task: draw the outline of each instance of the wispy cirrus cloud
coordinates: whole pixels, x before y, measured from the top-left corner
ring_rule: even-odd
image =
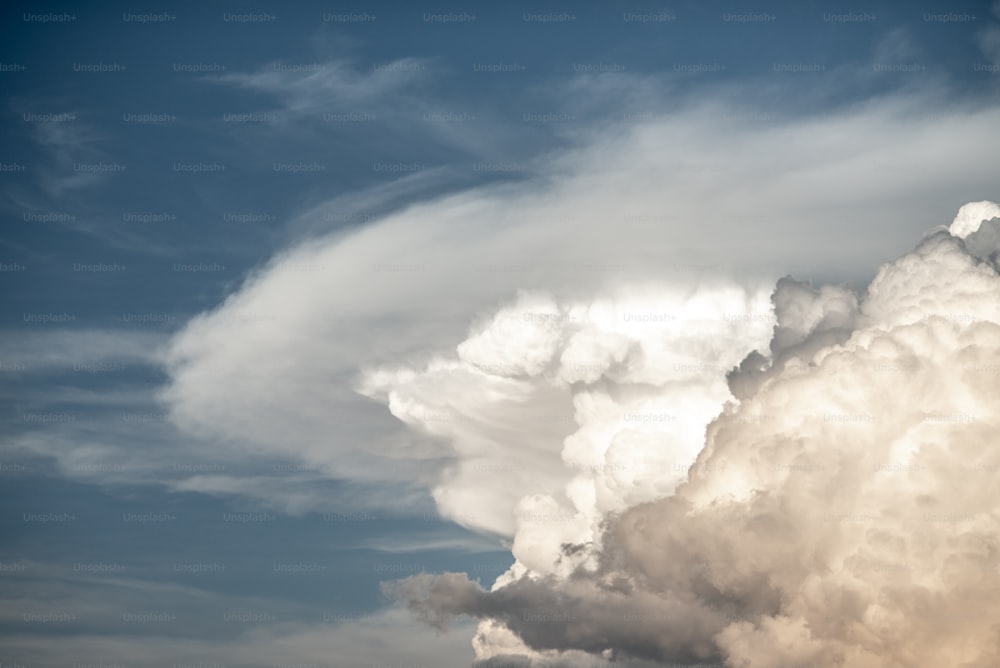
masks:
[[[243,73],[230,73],[204,78],[207,81],[274,96],[279,106],[291,112],[310,113],[334,110],[341,107],[357,110],[353,105],[369,103],[385,104],[389,98],[405,92],[424,78],[430,65],[429,61],[416,58],[404,58],[386,63],[373,65],[367,69],[361,69],[345,60],[304,63],[271,62],[255,72]]]
[[[366,153],[396,155],[422,153],[449,157],[448,163],[454,163],[457,155],[514,159],[515,154],[531,149],[531,144],[524,140],[525,127],[520,118],[505,118],[469,99],[453,95],[445,98],[431,84],[456,75],[434,60],[409,57],[384,62],[361,63],[353,59],[339,59],[305,63],[271,62],[252,72],[236,72],[204,77],[204,82],[265,96],[269,101],[257,115],[258,125],[287,138],[307,136],[311,144],[328,142],[336,150],[342,150],[344,143],[365,139]],[[434,164],[420,164],[421,171],[433,169]],[[242,135],[249,131],[244,127],[238,130]]]
[[[103,147],[106,138],[101,130],[85,119],[85,115],[81,110],[43,111],[33,111],[41,108],[39,104],[30,104],[18,110],[25,122],[31,124],[31,135],[41,152],[43,159],[38,165],[38,184],[49,197],[58,198],[103,183],[112,172],[101,168],[101,161],[107,157]]]
[[[281,597],[253,597],[204,589],[196,579],[186,584],[145,579],[134,574],[135,567],[117,563],[77,562],[73,565],[19,561],[19,571],[5,574],[6,588],[0,599],[0,624],[20,629],[16,635],[4,635],[4,659],[47,666],[115,661],[125,665],[150,665],[165,659],[177,664],[271,666],[275,665],[344,666],[404,665],[414,654],[439,666],[467,667],[473,656],[466,637],[471,630],[467,624],[446,635],[429,636],[401,610],[392,609],[370,614],[342,612]],[[60,633],[60,642],[52,642],[52,632]],[[179,633],[186,641],[177,643]]]

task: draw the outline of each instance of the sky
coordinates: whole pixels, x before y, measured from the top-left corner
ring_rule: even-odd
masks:
[[[1000,160],[1000,4],[993,2],[768,2],[540,1],[532,3],[246,2],[6,4],[0,11],[0,422],[0,666],[409,666],[861,666],[986,668],[1000,660],[1000,358]]]

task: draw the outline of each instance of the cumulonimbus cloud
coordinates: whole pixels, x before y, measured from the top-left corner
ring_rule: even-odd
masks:
[[[783,278],[771,296],[774,329],[769,346],[744,331],[745,361],[727,375],[734,394],[718,404],[687,475],[678,476],[664,463],[677,442],[668,429],[629,436],[624,450],[638,456],[622,460],[633,479],[617,488],[608,469],[588,478],[587,495],[567,482],[565,496],[519,506],[550,513],[547,532],[533,532],[529,522],[515,526],[515,566],[488,591],[462,574],[418,575],[387,586],[424,620],[439,627],[455,614],[483,619],[474,646],[485,665],[517,654],[541,665],[562,661],[572,652],[674,663],[713,662],[736,668],[795,666],[913,667],[942,665],[983,668],[1000,664],[1000,280],[998,268],[1000,209],[991,202],[963,206],[950,228],[930,231],[912,253],[883,265],[865,289],[819,287]],[[607,394],[641,367],[628,364],[636,348],[611,332],[576,345],[566,332],[526,333],[505,324],[510,311],[503,311],[459,348],[459,356],[492,355],[508,367],[511,383],[539,376],[589,398],[575,401],[577,425],[592,454],[602,451],[606,465],[627,430],[590,395]],[[419,385],[442,379],[431,371],[409,377],[386,393],[395,412],[414,406]],[[650,381],[638,396],[665,398],[655,411],[679,401],[668,382]],[[609,488],[619,492],[612,502],[587,507],[600,521],[580,528],[581,499],[602,499]],[[585,377],[565,377],[561,361],[568,357],[592,372]],[[569,463],[576,454],[578,431],[565,440],[562,456]],[[647,489],[650,498],[634,504],[625,489]],[[731,341],[718,360],[729,364],[738,345]],[[652,366],[650,375],[669,378],[663,367]],[[725,339],[723,327],[705,345]]]
[[[163,360],[170,381],[162,394],[173,425],[197,438],[248,456],[246,461],[291,458],[329,478],[392,490],[368,495],[405,513],[446,475],[487,477],[498,487],[508,471],[513,479],[533,475],[557,481],[578,477],[563,466],[564,426],[576,430],[575,412],[669,412],[629,396],[601,398],[596,391],[579,395],[584,407],[565,402],[570,384],[590,382],[600,364],[610,364],[610,374],[644,371],[655,386],[675,364],[697,378],[698,395],[715,405],[726,392],[724,376],[716,368],[767,344],[770,308],[763,297],[780,270],[845,279],[866,271],[880,258],[905,248],[914,230],[924,229],[946,212],[942,204],[994,183],[990,160],[1000,143],[991,132],[1000,117],[997,109],[954,106],[927,120],[933,98],[893,95],[870,105],[772,123],[738,115],[728,97],[679,104],[667,113],[592,129],[573,146],[524,165],[526,179],[484,186],[415,204],[352,230],[304,240],[255,271],[221,306],[192,320],[171,340]],[[473,429],[433,414],[430,428],[407,429],[420,420],[397,400],[392,411],[409,423],[403,424],[354,388],[376,396],[381,390],[368,371],[392,372],[431,358],[474,368],[468,382],[519,387],[542,419],[532,422],[520,411],[521,429],[501,441],[519,441],[534,454],[523,467],[516,458],[470,461],[441,433]],[[534,337],[570,336],[573,346],[559,353],[562,384],[550,384],[543,397],[533,394],[542,385],[502,370],[508,364],[548,365],[542,358],[483,361],[489,339],[470,338],[457,359],[453,354],[470,321],[509,303],[513,319],[537,307],[511,301],[520,288],[532,299],[551,299],[560,319],[535,322]],[[780,345],[788,345],[817,316],[831,340],[850,331],[854,297],[845,293],[837,301],[821,293],[811,302],[818,311],[789,322]],[[697,292],[702,304],[721,300],[699,331],[689,322],[624,322],[626,313],[676,309]],[[225,481],[225,488],[298,512],[311,507],[307,499],[286,499],[250,479]],[[643,430],[699,430],[711,415],[683,410],[677,424],[647,422],[620,439],[619,452]],[[486,512],[472,507],[462,510],[481,519],[463,523],[510,537],[514,520],[509,509]],[[578,460],[577,466],[611,466],[603,475],[635,503],[645,494],[619,463]],[[675,359],[656,359],[652,340],[633,351],[639,332],[671,339],[692,332]],[[303,213],[301,226],[313,230],[344,204],[336,199]],[[481,415],[485,436],[495,442],[513,423],[499,414]],[[562,326],[570,308],[597,324]],[[895,166],[918,160],[927,168],[904,176]],[[597,320],[609,317],[635,331],[614,332]],[[429,387],[424,375],[399,396]],[[587,356],[599,348],[604,356],[593,370]],[[521,498],[519,483],[513,483],[508,501]],[[441,373],[457,384],[461,368]],[[579,486],[574,496],[605,493]],[[476,506],[454,495],[447,504]],[[741,320],[722,321],[728,308]],[[544,418],[542,401],[555,411]]]
[[[794,598],[754,570],[748,575],[693,539],[714,531],[720,553],[743,554],[729,515],[752,503],[741,496],[780,480],[812,489],[799,463],[768,460],[816,432],[854,444],[869,413],[829,390],[809,406],[813,419],[780,410],[779,400],[820,396],[810,382],[823,371],[831,388],[852,387],[867,397],[862,376],[850,381],[850,352],[871,338],[883,395],[899,397],[909,369],[892,355],[919,357],[924,345],[966,345],[966,340],[920,342],[902,335],[925,330],[929,313],[943,313],[934,336],[973,329],[994,280],[995,226],[972,231],[981,214],[966,208],[950,235],[938,230],[914,253],[885,267],[866,290],[781,279],[774,290],[775,269],[845,279],[908,247],[913,233],[937,222],[955,202],[994,185],[997,109],[954,106],[927,120],[934,99],[897,95],[832,114],[771,123],[741,118],[726,99],[676,107],[669,114],[594,130],[573,147],[523,165],[527,179],[485,186],[416,204],[349,231],[304,241],[255,272],[218,308],[194,319],[172,339],[163,359],[171,382],[163,393],[171,423],[187,433],[246,455],[294,459],[327,478],[370,483],[381,506],[412,513],[417,501],[433,502],[442,516],[509,542],[517,561],[483,598],[474,585],[447,580],[484,609],[454,607],[483,619],[474,645],[483,661],[513,655],[566,657],[568,651],[615,651],[646,656],[722,656],[729,646],[766,646],[765,632],[796,637],[819,632],[787,608],[774,618],[774,601]],[[652,535],[635,553],[626,551],[614,530],[648,507],[678,534],[691,533],[690,553],[675,560],[694,585],[633,574],[642,548],[668,559]],[[542,622],[560,611],[520,609],[535,631],[496,607],[521,590],[557,601],[602,604],[602,614],[623,615],[612,627],[566,620],[562,632]],[[321,497],[283,498],[284,479],[264,486],[260,477],[204,477],[197,489],[253,496],[298,512],[322,505]],[[651,604],[663,598],[656,586],[679,593],[668,609],[685,619],[666,634],[662,610],[630,607],[628,591],[641,591]],[[740,462],[723,445],[756,433],[764,444]],[[756,635],[716,641],[730,621],[753,623]],[[922,430],[972,428],[947,422],[943,407]],[[732,591],[710,577],[689,575],[730,568]],[[735,499],[722,510],[706,510],[722,489]],[[917,378],[918,388],[946,387],[931,376]],[[432,619],[444,619],[450,609],[423,605]],[[303,215],[320,219],[334,200]],[[898,169],[917,160],[925,170]],[[857,527],[832,521],[828,530]]]

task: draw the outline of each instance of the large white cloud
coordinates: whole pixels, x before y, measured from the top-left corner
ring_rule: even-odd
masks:
[[[719,661],[730,667],[813,666],[903,667],[944,665],[982,668],[1000,663],[1000,316],[1000,276],[997,263],[969,250],[996,242],[1000,218],[984,223],[996,205],[981,204],[963,208],[951,229],[931,232],[914,251],[882,267],[858,300],[853,290],[813,289],[791,280],[780,281],[773,296],[777,321],[769,355],[753,354],[754,363],[730,375],[730,382],[744,390],[710,424],[685,482],[661,498],[608,514],[588,557],[565,569],[537,568],[514,549],[520,562],[488,592],[458,574],[412,577],[391,588],[428,622],[440,624],[453,614],[467,614],[483,619],[475,648],[483,661],[520,653],[542,664],[565,659],[564,652],[615,653],[666,662]],[[647,478],[661,482],[672,474],[662,465],[644,472]]]
[[[332,477],[435,489],[443,476],[470,468],[437,434],[406,429],[375,403],[355,393],[367,370],[405,365],[420,370],[432,357],[447,358],[464,339],[458,361],[471,364],[487,353],[489,340],[467,336],[466,327],[527,289],[559,306],[600,309],[599,301],[666,284],[680,291],[713,288],[703,294],[756,294],[775,269],[848,279],[861,273],[946,214],[943,203],[967,198],[996,182],[992,157],[1000,146],[991,130],[1000,120],[997,109],[952,108],[927,121],[925,98],[888,97],[880,102],[832,115],[771,124],[735,117],[728,99],[671,108],[671,113],[581,134],[578,146],[524,165],[531,179],[483,187],[412,206],[347,233],[306,241],[270,261],[217,309],[194,320],[172,341],[164,360],[171,380],[164,395],[174,424],[187,433],[239,453],[296,458]],[[597,372],[587,360],[599,348],[603,364],[620,365],[632,335],[584,329],[564,351],[563,381],[591,381]],[[530,372],[545,361],[548,330],[537,326],[522,345],[540,347],[536,357],[509,362],[494,350],[494,365],[527,364]],[[532,435],[547,442],[536,463],[540,473],[548,460],[560,466],[559,437]],[[515,376],[503,381],[485,369],[476,382],[521,383]],[[836,331],[839,310],[851,307],[831,305],[827,326]],[[508,532],[511,522],[495,516],[489,529]],[[707,334],[703,355],[723,344]],[[325,208],[315,206],[306,216],[321,219]],[[921,171],[898,169],[920,161]],[[247,483],[243,493],[255,494],[256,483]],[[686,364],[707,364],[695,355]]]
[[[378,369],[368,373],[361,387],[367,395],[384,399],[394,416],[438,438],[456,459],[432,489],[438,507],[445,515],[469,526],[516,538],[513,549],[520,561],[543,573],[555,565],[563,545],[591,543],[604,514],[671,492],[701,447],[705,427],[729,396],[724,374],[752,350],[765,346],[772,322],[767,290],[750,293],[735,286],[694,289],[644,286],[581,302],[558,303],[554,298],[526,294],[500,310],[459,344],[454,358],[435,358],[422,369]]]
[[[163,396],[176,427],[233,451],[264,457],[292,457],[332,478],[385,484],[382,503],[413,510],[413,490],[427,490],[441,515],[508,541],[518,563],[486,593],[458,580],[417,582],[413,600],[428,587],[447,587],[443,612],[467,612],[483,619],[475,644],[480,659],[497,661],[508,655],[617,649],[652,658],[740,657],[766,663],[764,648],[793,647],[786,659],[828,663],[855,639],[818,631],[796,600],[808,567],[768,545],[820,550],[843,525],[793,540],[802,517],[755,495],[761,485],[806,487],[808,503],[828,503],[836,494],[798,474],[815,464],[790,456],[809,434],[857,443],[869,413],[833,391],[818,401],[814,381],[851,389],[852,356],[830,351],[872,350],[889,358],[864,362],[907,370],[924,345],[977,345],[962,335],[971,320],[996,313],[981,297],[994,286],[995,228],[971,232],[989,203],[965,208],[948,233],[931,235],[916,252],[882,268],[866,291],[781,279],[770,303],[776,271],[840,279],[857,278],[945,216],[949,208],[996,185],[999,110],[953,107],[928,118],[925,98],[893,96],[857,108],[772,125],[736,118],[722,102],[709,102],[580,135],[580,145],[521,166],[529,179],[478,188],[412,206],[347,233],[309,240],[272,259],[217,309],[196,319],[174,338],[164,358],[171,380]],[[599,605],[606,619],[527,628],[525,606]],[[276,487],[227,476],[218,491],[254,495]],[[715,455],[743,433],[760,436],[762,449]],[[664,574],[643,561],[665,559],[663,541],[684,547]],[[778,399],[810,406],[811,417],[777,411]],[[895,437],[891,457],[905,459],[914,441]],[[760,558],[743,567],[733,561],[752,553],[757,541],[766,545]],[[768,583],[768,571],[787,568],[790,581]],[[878,386],[881,394],[897,396],[900,377]],[[756,536],[757,526],[776,523],[787,532]],[[678,590],[683,600],[664,600],[657,588]],[[692,481],[677,488],[697,457]],[[212,492],[213,478],[203,477],[198,489]],[[935,326],[924,322],[929,311],[942,316]],[[684,617],[666,633],[663,620]],[[322,217],[322,205],[305,216]]]

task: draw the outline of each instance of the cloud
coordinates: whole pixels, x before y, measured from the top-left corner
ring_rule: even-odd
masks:
[[[953,236],[966,239],[974,233],[987,234],[992,227],[988,226],[981,226],[982,222],[1000,216],[1000,205],[989,201],[969,202],[962,206],[948,229]]]
[[[498,548],[493,540],[478,534],[466,532],[449,523],[442,523],[432,528],[421,526],[412,532],[405,528],[394,532],[391,536],[359,539],[355,544],[355,548],[373,550],[384,553],[410,553],[437,550],[471,554],[496,552]],[[502,566],[500,559],[493,562],[484,562],[480,564],[482,568],[497,571],[502,570],[510,563],[508,558]],[[433,519],[445,519],[435,516],[429,516]]]
[[[77,110],[57,113],[34,114],[44,120],[34,121],[30,134],[42,150],[46,159],[38,168],[39,184],[49,198],[61,198],[68,194],[106,182],[110,172],[99,161],[107,157],[101,146],[106,138],[89,123],[83,119],[83,114]],[[110,168],[123,168],[116,163],[111,163]]]
[[[722,657],[725,649],[703,630],[725,631],[729,617],[776,617],[751,632],[800,638],[803,628],[794,613],[778,619],[783,592],[759,573],[732,568],[730,584],[675,575],[645,583],[603,574],[608,554],[621,554],[629,570],[638,558],[613,540],[608,517],[629,517],[658,498],[683,499],[687,469],[706,454],[705,428],[780,430],[791,443],[800,425],[758,398],[863,332],[919,325],[926,310],[946,308],[950,325],[974,310],[993,270],[978,260],[991,252],[987,232],[960,241],[939,230],[917,253],[881,272],[868,291],[782,278],[771,301],[776,266],[795,275],[838,281],[865,275],[882,259],[906,248],[915,234],[945,219],[946,209],[994,186],[997,110],[934,102],[939,91],[928,96],[896,95],[822,116],[804,116],[773,124],[732,115],[732,100],[712,99],[580,133],[577,144],[517,166],[524,179],[487,185],[407,206],[352,230],[303,241],[256,270],[219,308],[196,317],[173,339],[164,359],[170,382],[161,396],[177,429],[204,442],[258,459],[294,458],[327,476],[382,489],[379,502],[413,513],[413,500],[427,493],[443,516],[508,543],[517,561],[484,598],[527,579],[526,594],[594,602],[613,614],[686,617],[677,634],[653,641],[643,634],[655,624],[616,624],[605,648],[654,659],[665,655]],[[474,611],[482,620],[475,644],[480,659],[544,652],[599,651],[572,640],[600,627],[564,623],[559,633],[524,636],[515,619]],[[733,540],[729,510],[709,512],[675,501],[658,512],[680,527],[712,527],[722,541]],[[746,495],[757,484],[722,460],[705,463],[717,485]],[[700,573],[716,556],[690,528],[692,543],[676,568]],[[629,611],[629,591],[653,586],[680,591],[688,600],[663,602],[654,587],[644,609]],[[199,478],[199,490],[226,493],[237,484],[236,475]],[[828,429],[850,427],[861,411],[838,413],[832,405]],[[294,225],[316,230],[325,206],[314,206]],[[766,639],[740,635],[725,646],[760,646]],[[942,272],[957,277],[946,295],[935,284]],[[723,543],[719,559],[742,553],[735,544]],[[762,507],[765,526],[781,512]],[[652,537],[642,547],[662,553]],[[475,587],[460,592],[478,601]]]
[[[0,620],[19,631],[4,638],[5,663],[53,667],[76,663],[80,665],[152,665],[166,661],[173,665],[230,666],[293,666],[367,668],[374,666],[430,665],[460,668],[473,660],[467,637],[473,629],[461,624],[447,634],[432,635],[400,610],[391,609],[369,614],[340,613],[280,596],[249,597],[177,582],[146,580],[130,575],[134,565],[75,563],[74,567],[22,561],[4,564],[20,566],[24,571],[5,574],[5,588],[0,600]],[[118,567],[118,572],[87,572],[86,567]],[[53,642],[53,633],[59,633],[59,642]]]
[[[45,331],[35,331],[29,336],[4,336],[0,348],[0,360],[29,373],[71,369],[75,365],[87,365],[104,362],[116,362],[132,364],[155,364],[158,360],[158,350],[169,341],[169,333],[109,328],[61,328]],[[59,313],[55,317],[68,317],[75,321],[76,315]]]
[[[428,69],[428,62],[415,58],[405,58],[374,66],[369,72],[359,71],[346,61],[339,60],[310,63],[290,63],[274,62],[252,73],[231,73],[217,76],[205,77],[206,81],[229,85],[274,96],[286,110],[297,113],[327,111],[334,107],[357,111],[352,105],[376,103],[383,106],[386,97],[420,81]]]
[[[456,174],[466,162],[489,161],[520,164],[519,154],[536,149],[538,142],[547,140],[541,130],[526,129],[524,123],[513,123],[499,110],[490,110],[466,100],[442,97],[433,84],[456,74],[434,60],[408,57],[385,62],[361,64],[352,59],[341,58],[309,63],[271,62],[253,72],[235,72],[202,78],[205,83],[256,93],[269,99],[258,123],[230,125],[228,130],[243,141],[243,149],[263,160],[286,151],[295,140],[303,142],[301,151],[312,151],[325,146],[345,156],[353,152],[347,149],[357,146],[357,154],[390,166],[374,174],[378,177],[397,177],[416,185],[439,178],[435,173],[442,170],[462,182],[493,175],[489,171]],[[373,169],[373,164],[348,163],[353,171]],[[346,172],[343,176],[355,184],[359,175]],[[402,164],[402,172],[391,171]]]
[[[626,293],[676,285],[675,300],[701,286],[716,286],[719,295],[753,295],[776,278],[771,267],[842,280],[862,273],[945,215],[941,204],[994,185],[995,168],[986,157],[1000,147],[991,130],[1000,120],[997,110],[952,108],[927,121],[925,100],[898,96],[832,116],[807,117],[772,126],[731,117],[731,104],[704,102],[676,109],[671,115],[592,131],[575,148],[540,157],[528,166],[533,179],[489,185],[405,207],[361,227],[297,244],[252,273],[222,305],[193,319],[172,339],[164,361],[170,381],[162,396],[174,422],[184,433],[256,456],[298,459],[333,477],[420,489],[434,489],[445,470],[465,476],[471,463],[433,432],[412,430],[356,391],[368,370],[408,367],[423,374],[431,358],[452,359],[469,323],[512,299],[519,289],[552,300],[553,308],[587,307],[597,297],[609,308]],[[559,402],[567,390],[554,385],[543,398],[522,378],[480,371],[465,374],[478,387],[521,388],[523,400]],[[554,421],[531,445],[540,474],[560,466],[563,433]],[[577,335],[566,354],[565,374],[594,347],[612,343],[592,328]],[[622,364],[632,334],[617,334],[601,363]],[[488,342],[474,333],[462,350],[466,366],[479,360]],[[490,530],[509,534],[511,519],[506,511],[490,520]],[[321,205],[307,211],[300,226],[308,228],[326,213]],[[586,382],[595,371],[579,369],[562,380]],[[564,408],[552,418],[569,424],[577,407]],[[633,298],[635,309],[660,308],[646,297]],[[740,338],[740,357],[755,348]],[[708,336],[703,353],[710,356],[715,340]],[[917,173],[904,167],[918,162],[927,166]],[[545,327],[534,327],[532,336],[545,338]],[[494,440],[507,426],[490,426]],[[501,351],[490,364],[505,364]]]
[[[604,513],[670,492],[698,451],[705,426],[728,396],[723,374],[751,350],[765,345],[772,320],[766,290],[750,293],[736,286],[685,289],[646,286],[644,290],[635,287],[585,302],[560,303],[550,296],[526,293],[477,326],[456,347],[456,358],[434,357],[423,369],[377,368],[365,375],[359,390],[386,403],[395,417],[434,438],[457,460],[443,471],[432,491],[440,512],[462,524],[515,539],[513,554],[536,570],[546,570],[559,559],[562,544],[589,544]],[[647,474],[654,469],[665,473],[654,479]]]
[[[996,626],[999,580],[1000,457],[995,438],[1000,421],[1000,362],[1000,276],[995,256],[1000,222],[992,202],[964,206],[948,231],[935,229],[912,252],[882,266],[864,291],[817,288],[783,278],[772,295],[777,321],[769,352],[729,376],[742,390],[708,426],[702,447],[685,480],[673,493],[606,515],[601,534],[588,548],[593,554],[567,571],[543,573],[515,566],[487,592],[462,574],[418,575],[387,587],[424,621],[439,627],[456,614],[485,619],[476,642],[479,660],[510,654],[520,640],[523,653],[545,666],[547,652],[582,651],[595,655],[612,652],[666,663],[717,662],[733,668],[804,665],[829,666],[995,665],[1000,659]],[[993,242],[992,253],[969,251]]]

